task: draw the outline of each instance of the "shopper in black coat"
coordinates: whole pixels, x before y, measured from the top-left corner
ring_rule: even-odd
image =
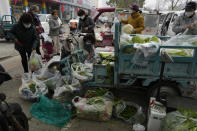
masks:
[[[32,51],[37,49],[36,48],[37,46],[39,41],[39,37],[38,36],[35,28],[32,24],[32,20],[33,22],[31,15],[27,13],[24,13],[21,17],[18,23],[12,28],[10,32],[11,32],[13,38],[15,43],[15,48],[20,54],[22,59],[22,63],[24,70],[24,72],[28,72],[28,60],[30,56]]]

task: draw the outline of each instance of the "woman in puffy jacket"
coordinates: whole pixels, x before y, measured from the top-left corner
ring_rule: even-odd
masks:
[[[132,12],[130,16],[129,16],[127,20],[120,20],[123,22],[121,23],[128,24],[132,25],[134,29],[133,34],[141,34],[144,29],[145,29],[144,20],[143,15],[142,17],[141,13],[139,9],[139,6],[137,5],[131,5],[130,8],[131,8],[131,12]]]

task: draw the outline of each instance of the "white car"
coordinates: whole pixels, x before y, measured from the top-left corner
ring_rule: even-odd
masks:
[[[49,29],[50,31],[49,24],[49,19],[51,18],[51,14],[38,14],[40,22],[41,22],[42,27],[43,27],[46,34],[49,34]],[[61,20],[59,19],[61,18],[58,19],[60,24],[62,24]]]

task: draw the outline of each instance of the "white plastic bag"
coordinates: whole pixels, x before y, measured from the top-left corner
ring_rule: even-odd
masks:
[[[115,113],[116,117],[121,119],[127,122],[132,124],[136,123],[140,123],[141,124],[145,121],[145,117],[142,111],[142,108],[136,104],[131,102],[127,102],[123,101],[116,105],[115,109]],[[127,106],[131,106],[135,108],[136,108],[136,112],[133,116],[128,119],[127,119],[122,116],[121,117],[121,113],[125,110]]]
[[[35,99],[39,97],[38,93],[40,93],[44,95],[48,93],[48,90],[44,83],[39,82],[35,81],[33,76],[29,73],[27,73],[23,75],[22,80],[22,85],[19,89],[19,93],[22,98],[27,100],[31,100]]]
[[[43,65],[41,56],[34,52],[33,51],[30,57],[29,64],[29,69],[32,71],[37,71],[42,68]]]
[[[52,43],[52,40],[50,36],[45,33],[42,33],[41,36],[44,40],[44,42],[48,42]]]
[[[60,62],[60,56],[54,56],[41,70],[41,72],[37,77],[41,79],[47,79],[53,77],[56,72],[55,70],[55,72],[51,72],[48,68],[52,63],[56,62]]]
[[[113,105],[112,101],[109,101],[101,97],[87,98],[83,98],[76,96],[78,97],[75,97],[72,101],[72,102],[77,109],[77,116],[80,118],[92,120],[101,121],[107,121],[111,118]],[[92,104],[88,103],[91,101],[95,101],[93,102],[100,101],[100,103],[96,104]]]
[[[92,68],[89,66],[91,65],[79,63],[73,63],[71,66],[72,76],[81,81],[85,81],[89,80],[93,78],[93,74],[90,72],[92,72]]]
[[[158,49],[159,49],[159,45],[157,43],[151,42],[152,43],[138,44],[134,44],[134,48],[137,49],[137,50],[134,56],[132,61],[134,65],[145,66],[147,65],[150,58],[152,56],[156,53],[157,53]]]

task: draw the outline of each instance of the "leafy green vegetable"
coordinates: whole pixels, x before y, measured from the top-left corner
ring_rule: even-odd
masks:
[[[100,97],[93,97],[95,98],[90,98],[87,103],[87,104],[92,105],[99,104],[104,105],[105,104],[103,99]]]
[[[86,94],[85,95],[86,98],[89,98],[102,96],[107,93],[108,90],[103,88],[97,88],[99,89],[92,90],[88,90]]]
[[[134,36],[132,39],[132,42],[135,43],[144,43],[144,39],[138,36]]]
[[[150,40],[151,41],[159,43],[160,41],[157,37],[153,36]]]
[[[178,109],[178,110],[180,113],[188,118],[192,118],[197,119],[197,111],[195,111],[188,109]]]
[[[125,119],[129,119],[134,116],[137,112],[137,109],[135,107],[128,105],[127,105],[125,109],[124,108],[123,112],[121,112],[120,116],[124,117]]]
[[[192,41],[192,45],[193,45],[197,46],[197,41],[193,42]]]

